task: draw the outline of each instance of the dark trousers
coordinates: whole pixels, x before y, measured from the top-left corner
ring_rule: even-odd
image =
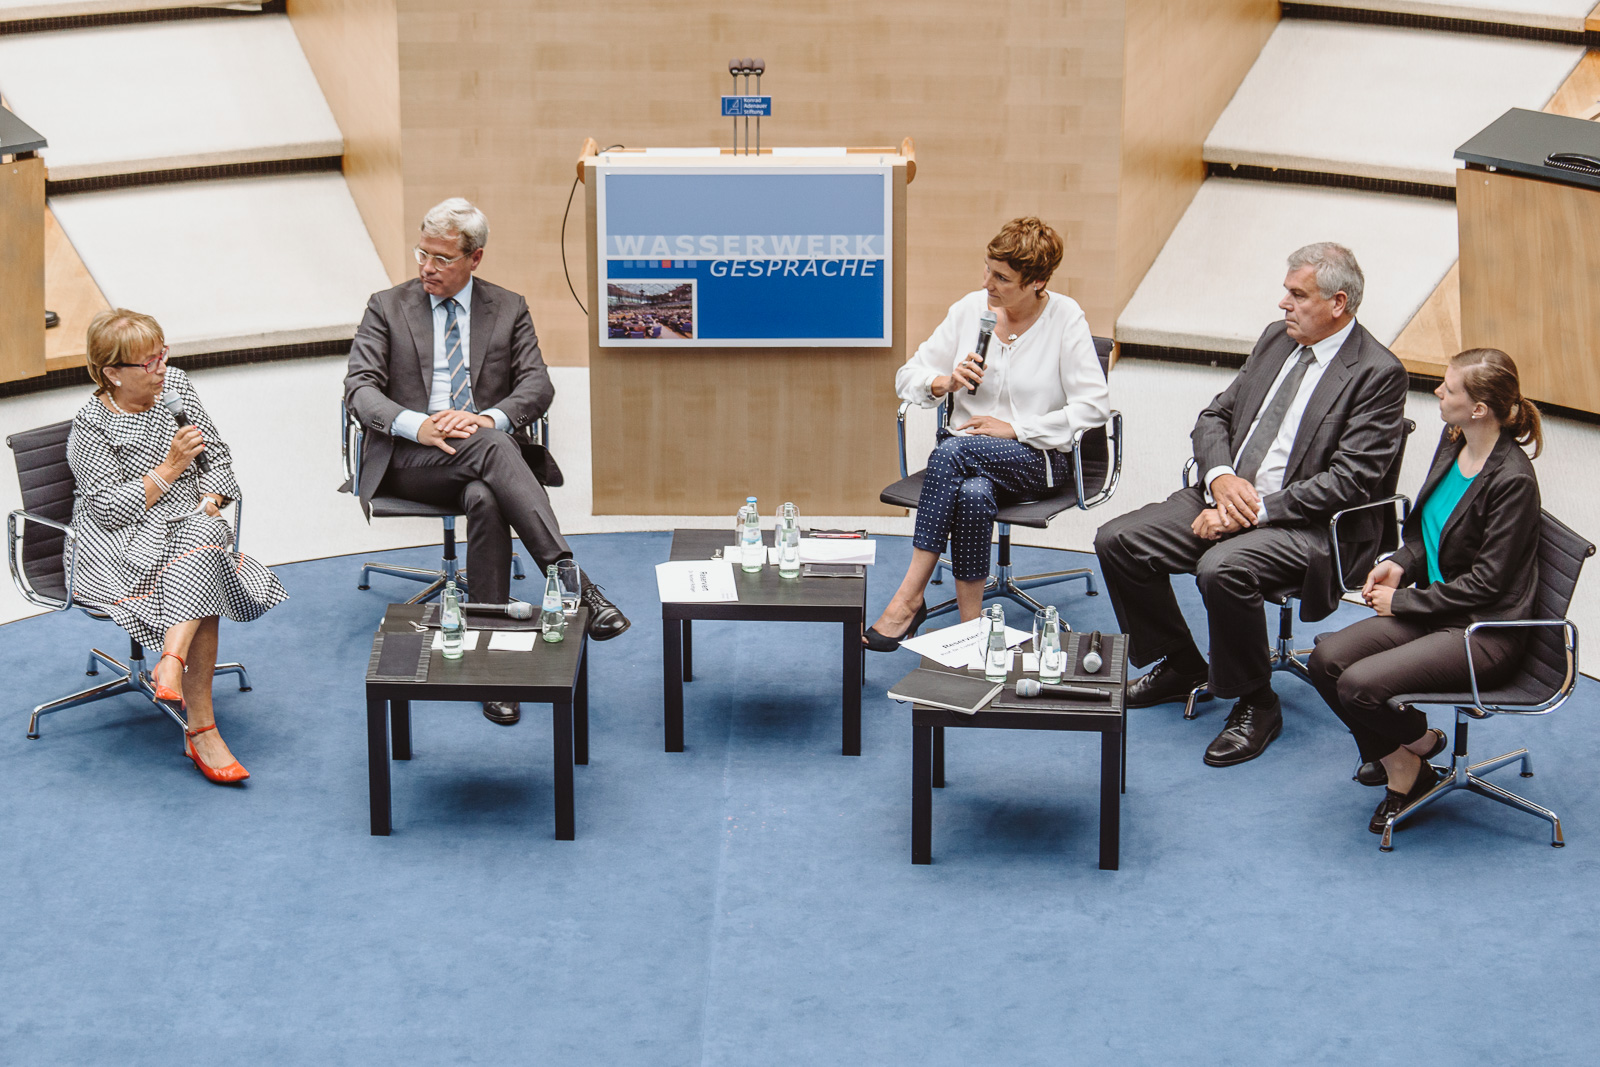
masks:
[[[1246,531],[1219,541],[1202,540],[1192,532],[1192,522],[1207,505],[1200,489],[1186,488],[1161,501],[1111,520],[1098,530],[1095,544],[1108,592],[1122,630],[1130,635],[1130,660],[1139,667],[1171,654],[1183,658],[1199,655],[1170,583],[1171,573],[1194,573],[1207,610],[1210,645],[1210,690],[1221,698],[1244,696],[1270,683],[1271,663],[1262,592],[1301,587],[1316,534],[1306,529],[1268,527]]]
[[[468,518],[467,566],[472,598],[478,602],[501,603],[509,601],[511,538],[508,523],[522,540],[541,572],[552,562],[572,555],[561,533],[546,491],[530,470],[515,439],[496,429],[481,429],[469,437],[452,441],[456,455],[406,440],[398,440],[379,492],[435,505],[459,507]]]
[[[1355,738],[1362,762],[1375,762],[1422,737],[1428,728],[1426,714],[1412,707],[1390,709],[1388,699],[1399,694],[1467,692],[1471,689],[1462,627],[1440,628],[1426,620],[1376,616],[1322,637],[1309,662],[1312,683]],[[1473,635],[1473,663],[1481,688],[1496,684],[1512,673],[1525,643],[1525,630],[1489,629]]]
[[[1048,490],[1046,464],[1057,487],[1067,475],[1065,458],[1060,452],[1040,450],[1014,440],[982,435],[961,435],[944,432],[929,458],[918,502],[913,542],[916,548],[939,553],[950,543],[952,571],[957,581],[980,581],[990,575],[990,550],[994,519],[1002,502],[1011,503],[1042,497]]]

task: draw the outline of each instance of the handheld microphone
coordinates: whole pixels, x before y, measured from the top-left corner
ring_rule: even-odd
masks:
[[[1100,670],[1103,663],[1100,653],[1102,637],[1100,631],[1095,631],[1090,635],[1089,648],[1082,661],[1082,666],[1085,673],[1095,674]]]
[[[526,602],[512,602],[503,604],[462,603],[462,609],[466,612],[474,612],[482,614],[496,614],[519,620],[526,620],[532,618],[534,613],[534,605]]]
[[[984,366],[988,347],[997,322],[997,317],[991,310],[985,310],[979,318],[979,331],[975,350],[980,368]],[[973,386],[968,389],[968,394],[975,394],[977,387]]]
[[[191,421],[184,410],[182,399],[174,392],[163,393],[163,404],[169,410],[180,429],[192,425]],[[202,473],[208,473],[210,469],[209,457],[203,450],[195,458],[193,462],[197,470]]]
[[[1048,697],[1055,696],[1078,700],[1110,700],[1111,694],[1108,690],[1068,685],[1046,684],[1030,678],[1023,678],[1018,680],[1015,686],[1016,695],[1021,698]]]

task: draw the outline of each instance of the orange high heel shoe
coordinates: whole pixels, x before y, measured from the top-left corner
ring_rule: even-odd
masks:
[[[180,710],[187,710],[182,694],[155,680],[154,693],[155,699],[176,703]],[[185,672],[187,664],[183,658],[175,654],[163,652],[157,661],[167,658],[172,658],[178,661]],[[154,672],[152,672],[152,681],[154,681]]]
[[[200,773],[210,781],[221,784],[232,784],[240,782],[250,777],[249,773],[236,759],[228,765],[220,769],[212,767],[202,760],[192,741],[195,737],[207,731],[213,731],[217,726],[213,723],[196,729],[186,730],[185,754],[193,761]]]

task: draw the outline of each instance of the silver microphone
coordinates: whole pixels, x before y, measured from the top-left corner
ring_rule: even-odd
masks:
[[[176,424],[181,428],[193,425],[184,408],[182,399],[174,392],[168,391],[163,393],[163,403],[172,415]],[[206,473],[210,470],[209,458],[203,450],[194,459],[194,465],[199,472]]]
[[[1094,631],[1090,637],[1088,650],[1082,660],[1082,666],[1085,673],[1095,674],[1100,670],[1103,663],[1100,652],[1101,648],[1102,636],[1099,631]]]
[[[1018,680],[1015,686],[1016,695],[1021,698],[1048,697],[1054,696],[1080,700],[1109,700],[1112,694],[1106,689],[1042,683],[1032,678],[1023,678]]]
[[[984,366],[987,352],[997,321],[997,317],[992,310],[986,310],[980,315],[979,324],[979,332],[975,350],[980,368]],[[969,394],[975,394],[977,386],[973,386],[968,389]]]
[[[476,612],[482,614],[497,614],[506,616],[513,619],[524,620],[532,618],[534,613],[534,605],[526,602],[512,602],[503,604],[462,603],[462,609],[467,612]]]

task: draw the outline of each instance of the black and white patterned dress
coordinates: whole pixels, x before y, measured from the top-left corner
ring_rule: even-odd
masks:
[[[149,411],[124,415],[110,410],[95,396],[76,413],[68,444],[68,458],[76,483],[73,523],[79,535],[73,588],[76,599],[104,608],[134,639],[149,648],[161,648],[167,628],[185,621],[219,614],[235,621],[252,621],[288,596],[277,579],[264,565],[232,549],[234,537],[228,521],[196,511],[201,493],[217,493],[234,501],[242,497],[231,467],[231,455],[183,370],[169,366],[163,390],[181,398],[184,410],[203,435],[211,469],[202,475],[193,462],[156,503],[146,508],[143,476],[164,461],[178,427],[173,416],[159,400]]]

